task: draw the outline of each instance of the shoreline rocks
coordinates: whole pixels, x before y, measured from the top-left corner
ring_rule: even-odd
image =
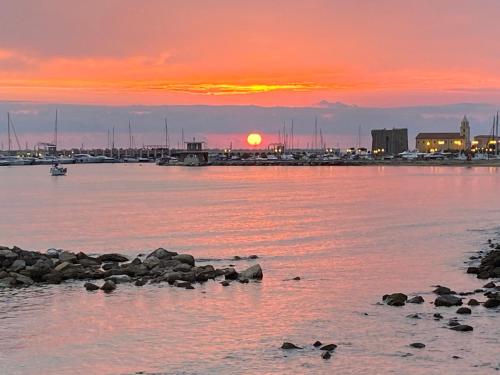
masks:
[[[116,253],[103,254],[98,256],[91,256],[82,252],[76,253],[62,250],[50,249],[45,253],[25,250],[15,247],[11,248],[0,246],[0,287],[23,287],[41,284],[58,284],[67,280],[86,280],[84,288],[90,291],[99,289],[97,285],[92,283],[93,280],[104,280],[104,284],[100,288],[107,293],[115,290],[118,284],[127,283],[142,286],[148,283],[155,283],[166,282],[171,285],[188,289],[193,289],[193,284],[221,278],[228,280],[226,285],[230,285],[229,280],[238,280],[247,284],[250,280],[260,280],[264,277],[260,264],[255,264],[244,270],[238,272],[233,268],[225,268],[217,269],[210,265],[197,266],[195,258],[189,254],[180,254],[161,248],[155,250],[149,254],[142,260],[140,256],[130,259],[124,255]]]

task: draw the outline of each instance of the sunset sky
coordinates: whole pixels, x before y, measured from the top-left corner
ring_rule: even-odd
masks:
[[[2,0],[0,7],[0,100],[109,104],[239,104],[309,106],[324,100],[371,106],[391,106],[461,102],[500,102],[500,45],[496,40],[500,33],[500,22],[495,18],[500,12],[500,2],[493,0],[400,1],[270,0],[239,1],[235,0],[174,1],[164,0],[89,0],[83,1],[49,0],[44,1]]]

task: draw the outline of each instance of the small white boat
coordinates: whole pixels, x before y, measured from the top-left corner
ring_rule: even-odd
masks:
[[[54,176],[62,176],[66,175],[67,171],[67,168],[61,167],[60,168],[57,164],[53,166],[52,166],[50,170],[51,175]]]

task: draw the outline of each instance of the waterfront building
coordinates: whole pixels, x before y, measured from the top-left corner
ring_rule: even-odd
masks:
[[[372,137],[372,151],[375,155],[380,154],[391,155],[395,155],[407,150],[408,150],[408,130],[405,128],[398,129],[395,128],[391,129],[375,129],[371,131]]]
[[[491,135],[476,135],[472,143],[472,149],[475,150],[480,151],[478,150],[485,151],[494,151],[495,149],[495,145],[499,143],[500,143],[500,137],[494,137]]]
[[[471,148],[470,135],[470,128],[469,121],[465,115],[460,124],[460,132],[426,133],[419,133],[416,137],[416,147],[418,151],[427,153],[432,152],[440,152],[445,151],[458,152],[467,150]]]

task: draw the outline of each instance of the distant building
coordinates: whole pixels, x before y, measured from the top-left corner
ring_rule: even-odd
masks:
[[[374,154],[378,154],[395,155],[408,150],[408,132],[406,128],[399,129],[393,128],[395,129],[376,129],[371,131],[372,137],[372,151]]]
[[[416,147],[419,152],[424,152],[428,153],[430,152],[447,151],[458,152],[470,149],[471,145],[470,138],[470,130],[469,121],[465,115],[460,124],[460,132],[456,133],[419,133],[416,137]]]
[[[493,151],[497,143],[500,143],[500,137],[494,137],[491,135],[476,135],[472,143],[472,149],[478,150],[487,151],[490,149]]]

